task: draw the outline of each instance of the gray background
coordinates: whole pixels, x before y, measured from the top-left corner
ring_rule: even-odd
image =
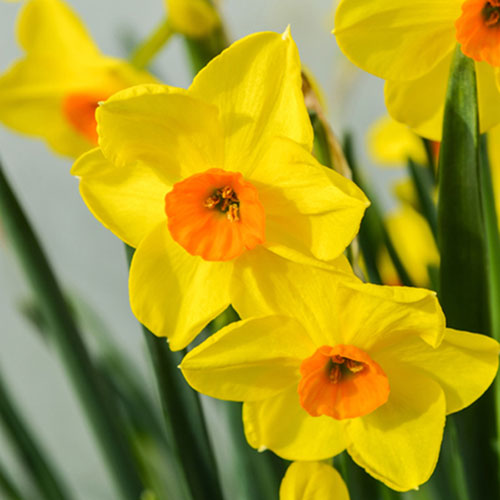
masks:
[[[82,296],[100,314],[132,361],[149,377],[141,334],[129,309],[127,289],[127,271],[122,244],[94,220],[79,197],[77,181],[69,175],[71,161],[53,155],[41,141],[22,137],[0,126],[0,154],[10,179],[36,228],[60,278],[68,290]],[[20,271],[0,235],[0,360],[1,370],[18,402],[56,464],[68,479],[77,499],[97,500],[114,498],[112,486],[57,356],[45,345],[18,311],[19,302],[29,295]],[[329,118],[338,134],[345,128],[356,131],[360,157],[368,164],[363,147],[364,135],[369,125],[384,113],[382,82],[353,68],[340,54],[330,32],[333,25],[333,8],[331,0],[251,0],[221,0],[222,13],[232,40],[256,31],[271,30],[282,32],[289,23],[304,64],[315,74],[327,96]],[[112,56],[124,56],[123,32],[131,32],[139,39],[144,37],[158,24],[165,12],[162,0],[71,0],[71,4],[84,21],[102,51]],[[175,38],[157,59],[155,66],[170,85],[189,86],[190,78],[182,42]],[[4,71],[21,53],[15,42],[14,27],[19,5],[0,2],[0,71]],[[5,440],[0,433],[0,459],[14,475],[19,474]],[[381,179],[388,174],[373,170],[370,177],[379,189],[387,189]],[[387,206],[389,197],[383,196]]]

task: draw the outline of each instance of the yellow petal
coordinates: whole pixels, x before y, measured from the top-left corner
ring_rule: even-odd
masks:
[[[289,261],[263,249],[257,248],[240,257],[235,263],[234,280],[232,286],[232,303],[242,318],[246,318],[254,315],[281,314],[295,318],[305,327],[317,346],[328,344],[332,327],[332,310],[339,281],[357,280],[350,268],[343,259],[337,261],[338,268],[334,271],[321,270]]]
[[[96,114],[98,125],[99,143],[105,157],[116,165],[121,166],[142,164],[154,169],[161,176],[171,183],[175,182],[186,176],[215,167],[221,168],[223,164],[223,153],[222,132],[215,107],[186,95],[184,90],[161,85],[140,85],[120,92],[114,95],[98,108]]]
[[[348,283],[340,282],[335,297],[333,316],[337,319],[336,330],[332,330],[334,336],[339,339],[339,343],[352,344],[372,353],[411,337],[419,337],[432,346],[439,345],[444,335],[445,323],[445,318],[434,292],[428,290],[416,288],[383,286],[352,282]]]
[[[342,0],[337,9],[335,19],[335,33],[340,49],[352,62],[366,71],[385,79],[397,81],[411,80],[424,75],[434,68],[445,56],[451,52],[456,43],[454,21],[459,17],[462,0]]]
[[[311,417],[300,405],[296,385],[278,394],[263,401],[244,403],[243,408],[243,420],[248,443],[253,447],[259,449],[269,449],[283,458],[290,460],[322,460],[336,455],[344,450],[348,444],[344,423],[327,416]]]
[[[31,0],[26,2],[21,11],[17,30],[19,43],[28,52],[53,56],[73,58],[77,53],[80,59],[96,57],[99,52],[83,24],[74,12],[62,0]]]
[[[423,142],[420,138],[405,125],[395,121],[387,116],[383,116],[372,125],[369,131],[367,139],[368,145],[368,149],[373,161],[383,166],[405,166],[408,160],[411,159],[415,162],[421,164],[426,164],[427,158]]]
[[[220,24],[220,20],[216,10],[207,0],[166,0],[169,21],[174,29],[176,31],[192,38],[200,38],[208,35]]]
[[[369,203],[362,191],[351,181],[318,163],[313,156],[293,141],[281,138],[274,139],[269,148],[262,157],[255,169],[248,174],[249,178],[258,190],[260,199],[266,211],[266,247],[280,254],[280,247],[290,247],[308,256],[327,261],[338,257],[352,240],[358,231],[360,222],[364,212]]]
[[[202,393],[220,399],[239,401],[251,401],[265,399],[292,385],[296,386],[300,378],[299,368],[304,356],[314,353],[315,347],[308,335],[297,321],[289,317],[276,315],[236,322],[224,328],[209,338],[200,345],[188,353],[182,362],[181,368],[186,379],[193,388]]]
[[[349,500],[349,494],[346,486],[342,478],[336,469],[324,463],[318,462],[294,462],[288,468],[280,486],[280,500]]]
[[[418,369],[424,372],[438,383],[444,392],[446,399],[446,410],[447,414],[458,411],[471,404],[482,395],[494,379],[498,366],[499,344],[490,337],[451,329],[446,329],[444,338],[440,346],[435,349],[417,338],[409,338],[397,345],[380,354],[388,362],[392,361],[400,362]]]
[[[407,82],[387,81],[385,89],[385,97],[387,109],[394,119],[409,126],[419,135],[437,141],[441,140],[443,114],[451,57],[446,57],[431,72],[418,79]],[[500,123],[500,91],[496,85],[494,69],[485,62],[476,64],[480,124],[481,133],[486,132],[496,125]]]
[[[354,461],[374,477],[393,489],[400,491],[415,489],[429,479],[437,463],[445,421],[445,400],[444,393],[436,382],[414,370],[410,370],[394,366],[382,366],[388,376],[391,389],[389,401],[367,416],[350,420],[346,427],[351,443],[348,447],[348,451]]]
[[[495,197],[497,214],[500,214],[500,126],[497,126],[490,131],[488,135],[488,151]]]
[[[390,114],[396,121],[406,124],[419,135],[437,141],[441,140],[444,107],[451,56],[443,59],[433,70],[421,77],[407,82],[391,81],[386,82],[385,89],[385,103]]]
[[[480,125],[480,132],[483,133],[488,131],[500,123],[500,89],[497,85],[496,80],[495,70],[492,66],[485,62],[475,62],[477,79]]]
[[[81,156],[73,166],[71,173],[76,176],[80,177],[80,193],[92,214],[106,227],[130,246],[137,247],[142,239],[154,229],[162,221],[166,224],[165,203],[165,195],[171,188],[150,169],[142,165],[133,166],[117,167],[104,158],[100,149],[96,148]]]
[[[283,136],[296,141],[310,151],[312,147],[313,135],[301,88],[302,83],[300,61],[296,45],[287,31],[284,35],[275,33],[265,32],[250,35],[235,43],[208,64],[195,78],[189,90],[190,94],[218,107],[226,138],[226,159],[229,170],[238,170],[243,172],[252,167],[269,139],[275,136]]]
[[[164,336],[168,338],[171,350],[179,350],[187,346],[193,339],[210,321],[227,308],[230,302],[229,293],[229,283],[233,267],[231,263],[208,262],[189,254],[179,245],[171,239],[166,221],[161,223],[141,242],[133,258],[130,270],[129,288],[131,308],[138,320],[158,336]]]

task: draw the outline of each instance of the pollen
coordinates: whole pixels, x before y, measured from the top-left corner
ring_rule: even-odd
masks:
[[[462,14],[455,23],[457,40],[461,45],[462,50],[464,54],[478,62],[484,61],[493,66],[500,66],[500,0],[466,0],[462,5]]]
[[[298,391],[301,405],[312,416],[326,415],[339,420],[358,417],[370,413],[386,402],[389,396],[390,389],[387,377],[380,366],[370,358],[368,354],[355,346],[343,345],[338,345],[334,347],[326,346],[320,347],[312,356],[304,360],[300,368],[301,376]]]
[[[175,184],[165,198],[165,208],[168,226],[172,238],[190,254],[199,256],[208,261],[228,261],[265,242],[265,212],[259,198],[257,189],[239,173],[214,168],[191,176]]]
[[[215,192],[205,200],[204,205],[206,208],[211,209],[217,208],[220,212],[224,213],[229,221],[236,222],[240,220],[239,215],[239,207],[240,203],[237,195],[233,189],[229,186],[226,186],[222,188],[215,190]]]

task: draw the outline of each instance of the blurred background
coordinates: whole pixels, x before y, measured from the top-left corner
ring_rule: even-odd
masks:
[[[124,352],[154,390],[154,382],[148,366],[142,334],[128,307],[127,268],[123,244],[95,220],[80,199],[77,180],[69,175],[71,160],[54,156],[40,140],[22,137],[0,126],[0,156],[8,175],[69,295],[87,304],[98,314]],[[114,495],[111,483],[83,416],[58,358],[20,311],[29,299],[29,292],[13,257],[7,249],[0,231],[0,359],[1,371],[16,400],[58,468],[68,480],[76,498],[83,500],[111,499]],[[339,137],[347,130],[354,134],[359,160],[364,165],[371,187],[379,192],[385,210],[390,209],[393,203],[389,194],[389,180],[402,175],[398,171],[373,168],[366,153],[365,138],[369,126],[385,112],[382,81],[357,70],[340,54],[332,34],[334,5],[331,0],[253,0],[249,3],[238,0],[220,0],[220,8],[230,39],[235,40],[253,32],[267,30],[282,32],[289,23],[303,63],[314,75],[324,91],[330,123]],[[68,0],[83,21],[103,53],[124,58],[130,47],[147,36],[166,14],[163,0]],[[191,78],[184,45],[180,37],[175,37],[154,62],[153,69],[168,84],[187,88]],[[1,2],[0,7],[0,71],[4,71],[22,54],[15,41],[15,23],[20,4]],[[20,475],[4,437],[0,432],[0,462],[5,464],[14,477]]]

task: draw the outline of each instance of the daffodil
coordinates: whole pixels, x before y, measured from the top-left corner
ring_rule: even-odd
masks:
[[[74,166],[72,173],[81,178],[79,191],[93,214],[120,238],[137,249],[131,264],[129,285],[131,306],[137,318],[157,335],[169,337],[171,349],[177,350],[187,345],[206,324],[232,303],[238,309],[233,291],[241,281],[243,273],[260,270],[272,274],[279,268],[283,257],[307,265],[321,265],[337,259],[356,233],[368,202],[362,192],[350,181],[317,163],[311,154],[313,135],[301,89],[300,61],[296,47],[288,31],[283,35],[269,32],[251,35],[234,44],[211,62],[199,73],[188,90],[159,85],[142,85],[117,93],[100,106],[96,112],[100,147],[81,157]]]
[[[209,0],[165,0],[169,18],[172,28],[176,31],[192,38],[200,38],[208,35],[216,28],[220,25],[220,19],[215,9],[211,4]]]
[[[487,389],[497,372],[499,344],[489,337],[445,328],[445,320],[434,293],[416,288],[378,286],[340,279],[328,271],[289,264],[279,275],[246,275],[239,292],[244,297],[239,310],[243,320],[229,325],[189,352],[180,366],[189,384],[199,392],[221,399],[243,401],[243,419],[247,440],[254,448],[271,450],[284,458],[292,460],[322,460],[346,450],[354,460],[374,477],[394,489],[403,491],[416,488],[429,478],[437,462],[446,416],[469,405]]]
[[[357,66],[386,80],[385,93],[387,107],[393,118],[412,127],[419,135],[440,141],[445,97],[451,59],[455,45],[459,43],[464,54],[475,59],[478,84],[480,127],[482,132],[487,131],[500,122],[500,91],[498,85],[498,69],[500,65],[500,0],[342,0],[337,8],[334,32],[341,50]]]
[[[428,224],[424,218],[410,204],[405,204],[396,211],[389,214],[384,218],[389,234],[397,252],[403,263],[412,281],[416,286],[429,287],[430,282],[429,275],[429,268],[439,268],[439,254],[436,243]],[[390,285],[400,284],[398,274],[386,249],[384,248],[378,258],[378,265],[383,282]]]
[[[22,7],[18,22],[17,33],[19,43],[26,55],[0,77],[0,122],[10,128],[19,132],[44,139],[52,150],[67,156],[75,157],[97,145],[95,110],[99,101],[105,100],[116,91],[138,83],[156,81],[153,77],[144,72],[138,71],[124,61],[102,55],[92,40],[76,14],[61,0],[29,0]]]
[[[332,467],[324,463],[318,462],[294,462],[288,468],[280,486],[280,500],[349,500],[349,494],[346,486],[340,474]]]

